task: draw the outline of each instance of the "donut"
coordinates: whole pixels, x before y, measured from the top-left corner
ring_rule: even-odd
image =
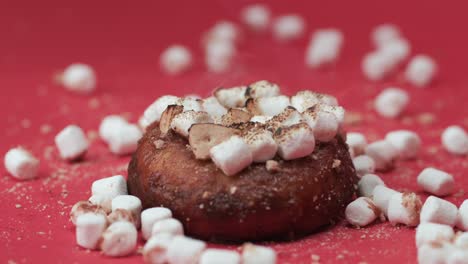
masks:
[[[190,236],[208,241],[227,242],[234,242],[268,240],[288,240],[307,235],[335,222],[342,217],[345,208],[354,198],[358,179],[345,140],[345,133],[339,128],[333,136],[325,141],[316,141],[312,152],[297,158],[288,158],[279,151],[265,162],[252,162],[233,175],[227,175],[207,154],[211,148],[205,145],[218,145],[234,134],[242,138],[246,131],[258,130],[270,131],[276,140],[284,131],[293,130],[304,123],[301,119],[294,125],[278,122],[284,119],[285,112],[297,111],[290,105],[264,123],[250,121],[252,114],[251,110],[230,109],[219,119],[214,118],[212,123],[204,121],[190,125],[189,136],[174,127],[173,118],[185,112],[182,104],[167,107],[159,120],[155,121],[148,127],[129,163],[128,172],[128,192],[140,198],[144,208],[163,206],[172,210],[173,216],[183,223],[185,233]],[[322,111],[326,109],[314,105],[313,112]],[[233,106],[218,99],[225,108]],[[247,98],[241,104],[246,105],[251,98]],[[253,92],[246,93],[247,87],[243,94],[247,97]],[[193,142],[198,139],[206,140],[202,142]],[[240,158],[232,163],[240,162]]]

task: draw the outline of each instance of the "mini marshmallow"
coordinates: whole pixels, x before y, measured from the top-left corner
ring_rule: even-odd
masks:
[[[358,192],[360,196],[371,197],[372,197],[374,188],[379,185],[385,185],[384,181],[378,176],[374,174],[366,174],[359,180],[358,185]]]
[[[453,247],[450,243],[427,243],[418,248],[418,264],[445,264],[448,256],[452,253]]]
[[[280,41],[288,41],[300,38],[303,34],[305,30],[306,25],[304,20],[301,16],[294,14],[288,14],[290,15],[285,15],[277,17],[273,22],[273,34],[276,39]]]
[[[184,112],[191,111],[197,111],[195,112],[203,111],[203,104],[202,106],[203,101],[202,100],[190,97],[184,97],[186,98],[181,98],[179,99],[177,104],[183,106],[183,110]]]
[[[120,175],[115,175],[117,176],[113,176],[94,181],[92,184],[92,195],[100,196],[105,197],[107,201],[113,201],[111,200],[120,195],[127,195],[127,185],[126,181],[124,177]]]
[[[7,171],[15,178],[21,180],[28,180],[37,177],[38,172],[40,163],[38,159],[35,157],[28,151],[20,147],[10,149],[5,155],[4,160],[4,165]]]
[[[228,41],[218,40],[213,40],[208,43],[205,47],[205,63],[209,71],[216,73],[224,72],[228,70],[232,63],[233,58],[236,53],[236,49],[233,43]]]
[[[372,81],[379,81],[384,79],[395,70],[396,62],[394,58],[392,57],[390,53],[379,51],[374,51],[365,55],[361,63],[361,68],[366,78]]]
[[[416,246],[419,247],[425,244],[433,242],[439,243],[444,242],[450,242],[454,236],[454,232],[452,227],[447,225],[432,223],[421,223],[416,230]]]
[[[128,211],[131,213],[137,224],[136,226],[139,227],[140,225],[140,216],[142,208],[142,204],[140,199],[138,197],[130,195],[119,195],[112,199],[112,204],[111,202],[113,212],[117,210],[118,209],[123,209]]]
[[[279,114],[270,119],[271,120],[267,122],[267,128],[271,130],[272,131],[276,131],[278,128],[283,127],[287,127],[301,123],[304,121],[303,116],[296,110],[292,107],[288,106]]]
[[[421,145],[421,141],[418,135],[414,132],[406,130],[399,130],[390,132],[386,135],[385,140],[389,142],[397,149],[399,153],[399,157],[403,159],[411,159],[416,157],[420,149]]]
[[[292,96],[290,100],[291,101],[291,105],[298,111],[302,113],[303,112],[310,108],[315,106],[321,103],[321,101],[318,94],[305,90],[306,91],[301,91]]]
[[[467,231],[468,231],[468,200],[465,200],[461,205],[458,212],[457,219],[457,227],[462,230]]]
[[[408,226],[417,226],[419,223],[419,217],[422,204],[420,198],[414,193],[397,193],[392,195],[389,201],[387,210],[387,214],[389,221],[393,224],[404,224]]]
[[[268,123],[266,122],[272,119],[272,117],[271,116],[255,115],[257,116],[253,116],[250,120],[250,122],[255,122],[263,124]]]
[[[424,87],[430,84],[430,83],[434,78],[437,72],[437,66],[434,60],[430,57],[426,55],[416,55],[408,64],[405,74],[406,79],[413,85],[420,87]]]
[[[422,223],[427,222],[443,224],[451,226],[455,226],[457,219],[458,208],[453,204],[445,200],[438,198],[434,196],[429,196],[426,200],[421,210],[420,217],[420,222]]]
[[[306,64],[309,66],[314,68],[319,67],[333,63],[337,60],[340,54],[341,48],[343,41],[343,34],[339,30],[335,29],[323,29],[315,32],[312,37],[309,46],[306,51]]]
[[[96,249],[102,234],[106,228],[107,224],[106,216],[102,214],[89,213],[85,213],[77,217],[76,222],[76,241],[78,245],[84,248],[91,249]]]
[[[150,124],[156,121],[159,121],[163,112],[164,112],[169,105],[174,105],[179,103],[180,102],[180,98],[172,95],[166,95],[159,98],[146,108],[143,115],[146,120],[146,122]]]
[[[267,30],[269,26],[271,18],[271,12],[269,8],[265,5],[261,4],[254,4],[246,7],[242,10],[241,14],[241,18],[242,22],[246,25],[252,30],[258,32],[262,32]]]
[[[112,212],[111,204],[112,198],[106,195],[96,194],[94,195],[92,195],[88,200],[91,204],[96,205],[97,205],[103,209],[107,214]]]
[[[226,264],[240,264],[241,260],[239,253],[235,251],[230,250],[214,249],[207,249],[201,254],[199,264],[217,264],[221,263]]]
[[[233,43],[240,38],[240,31],[237,25],[229,21],[219,21],[212,27],[208,33],[208,41],[220,41]]]
[[[62,159],[72,161],[70,160],[75,160],[82,157],[86,152],[89,146],[88,140],[85,134],[81,128],[75,125],[69,125],[56,135],[55,139],[55,143],[59,151],[60,155]]]
[[[365,136],[361,133],[352,132],[348,132],[346,138],[346,142],[351,150],[352,148],[355,155],[362,155],[364,152],[367,145],[367,140]]]
[[[285,110],[290,104],[290,100],[289,97],[282,95],[278,96],[257,98],[254,101],[254,106],[257,112],[258,111],[260,115],[270,116],[274,116],[279,114]]]
[[[276,154],[278,147],[273,137],[271,132],[267,130],[262,130],[257,130],[249,131],[243,137],[245,141],[248,145],[251,151],[252,155],[253,162],[265,162],[273,158]]]
[[[213,119],[211,117],[207,112],[202,112],[188,111],[179,114],[175,116],[172,120],[171,125],[171,129],[172,129],[177,133],[185,137],[188,137],[190,128],[193,124],[202,123],[213,123]]]
[[[277,84],[269,82],[265,80],[261,80],[256,82],[249,85],[246,91],[246,95],[247,95],[252,98],[258,98],[271,97],[280,96],[280,88]]]
[[[380,213],[379,209],[375,205],[373,201],[369,198],[365,197],[360,197],[347,205],[345,212],[346,220],[351,224],[355,226],[362,227],[367,225],[373,222],[377,218]]]
[[[229,108],[233,108],[244,107],[245,103],[247,99],[246,97],[246,93],[247,87],[245,86],[238,86],[240,87],[226,88],[220,88],[215,91],[214,94],[220,104],[229,109]]]
[[[394,194],[400,194],[400,193],[383,185],[376,185],[372,193],[372,198],[375,204],[386,217],[388,215],[387,212],[389,202],[391,198]]]
[[[392,40],[399,39],[401,35],[399,28],[396,25],[387,23],[375,27],[371,33],[371,37],[372,41],[376,47],[380,47],[392,41]]]
[[[384,171],[392,168],[394,161],[398,156],[398,152],[396,148],[392,144],[385,140],[379,140],[381,141],[376,141],[366,146],[365,154],[374,160],[375,164],[375,169],[377,170]]]
[[[102,235],[100,243],[100,248],[103,254],[107,256],[116,257],[126,256],[134,252],[136,248],[138,235],[137,230],[134,225],[128,222],[124,221],[120,221],[114,223],[110,225]]]
[[[68,66],[63,72],[61,78],[61,82],[64,87],[68,90],[74,92],[82,94],[88,94],[95,90],[96,86],[96,76],[94,71],[92,67],[88,65],[79,63],[75,63]]]
[[[379,115],[383,117],[390,118],[395,118],[403,112],[407,106],[409,102],[409,96],[407,92],[403,90],[396,88],[387,88],[378,95],[375,100],[374,105],[375,109]]]
[[[168,263],[167,256],[167,249],[173,238],[173,235],[168,233],[162,233],[150,238],[146,243],[143,248],[143,258],[145,263],[156,264],[163,264]]]
[[[141,225],[142,235],[145,240],[148,240],[151,236],[152,230],[155,223],[160,221],[166,219],[172,218],[172,213],[170,209],[162,207],[152,207],[154,208],[149,208],[145,210],[141,213]]]
[[[227,113],[227,109],[219,103],[216,97],[212,96],[203,100],[202,106],[204,110],[205,111],[214,119],[218,119],[222,117],[223,115]]]
[[[454,180],[452,175],[440,170],[433,168],[426,168],[418,175],[417,182],[419,186],[423,188],[423,190],[432,194],[439,196],[445,196],[453,193],[455,186]]]
[[[184,231],[182,223],[176,219],[172,218],[166,218],[168,219],[163,219],[158,221],[154,223],[151,233],[152,238],[153,237],[163,233],[168,233],[174,236],[179,235],[183,235]]]
[[[138,228],[139,227],[139,223],[132,213],[130,211],[123,209],[117,209],[113,211],[107,216],[108,223],[111,224],[112,224],[119,221],[125,221],[131,223],[136,227]]]
[[[448,255],[446,261],[447,264],[468,264],[468,252],[466,249],[462,249],[454,248]]]
[[[456,236],[455,237],[454,241],[454,245],[460,248],[464,249],[468,249],[468,232],[458,232]]]
[[[106,142],[109,142],[111,137],[114,132],[115,131],[128,124],[127,119],[126,121],[123,117],[116,115],[109,115],[104,118],[101,122],[99,128],[99,135],[102,140]],[[144,119],[145,121],[146,123],[146,119]]]
[[[275,264],[277,259],[276,252],[272,249],[268,247],[261,246],[255,245],[248,243],[247,243],[243,245],[242,250],[242,263],[245,264]]]
[[[448,126],[442,134],[441,139],[443,147],[450,153],[457,155],[464,155],[468,154],[468,135],[464,129],[459,126]]]
[[[315,139],[322,142],[327,142],[333,139],[336,135],[338,131],[339,127],[339,122],[335,115],[332,113],[324,111],[308,109],[302,115],[304,119],[309,126],[313,130]]]
[[[237,136],[231,136],[229,139],[215,146],[210,149],[210,154],[211,158],[218,168],[220,168],[226,175],[231,176],[239,172],[251,164],[253,160],[252,153],[249,146],[241,137]]]
[[[387,57],[392,62],[391,65],[395,67],[402,63],[409,55],[411,50],[411,47],[408,41],[402,38],[398,38],[391,41],[380,47],[379,53],[380,53]]]
[[[121,127],[113,132],[110,136],[108,143],[110,151],[115,154],[120,155],[124,155],[132,153],[136,150],[138,145],[138,141],[140,140],[143,135],[141,131],[137,125],[132,124],[128,124]]]
[[[148,122],[144,116],[140,116],[140,117],[137,122],[137,123],[139,127],[142,131],[146,131],[146,128],[150,125],[152,124]]]
[[[338,121],[339,125],[343,124],[345,117],[345,111],[343,107],[339,106],[330,105],[323,103],[323,101],[327,100],[323,98],[326,98],[321,96],[321,101],[322,103],[318,105],[318,109],[321,111],[332,113],[336,118]]]
[[[374,173],[375,171],[375,163],[373,159],[366,155],[361,155],[356,157],[352,159],[356,172],[357,176],[361,178],[363,176],[367,174]]]
[[[87,213],[100,214],[107,216],[107,214],[105,210],[101,207],[97,205],[95,205],[88,201],[81,201],[73,205],[73,206],[70,212],[70,219],[75,226],[76,224],[77,218],[82,215]]]
[[[180,45],[172,45],[165,49],[160,56],[160,64],[163,70],[167,73],[173,75],[179,74],[187,70],[191,67],[192,63],[192,55],[190,51],[187,47]]]
[[[175,264],[194,264],[198,263],[201,254],[206,247],[206,243],[202,241],[182,236],[176,236],[170,243],[167,249],[167,257],[168,263]]]
[[[285,160],[290,160],[299,158],[304,157],[310,155],[314,151],[315,147],[315,141],[314,134],[312,130],[308,125],[304,123],[300,123],[292,126],[280,129],[280,131],[277,131],[274,137],[278,145],[278,155]]]

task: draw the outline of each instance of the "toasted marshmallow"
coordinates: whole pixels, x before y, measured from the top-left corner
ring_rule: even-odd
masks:
[[[300,38],[304,32],[306,27],[304,19],[300,16],[295,14],[290,14],[286,15],[283,15],[276,18],[273,22],[273,34],[275,38],[279,41],[288,41]]]
[[[385,216],[388,216],[387,211],[390,199],[394,194],[398,194],[400,193],[383,185],[376,185],[372,193],[372,198],[375,204]]]
[[[229,109],[229,108],[233,108],[244,107],[245,103],[247,99],[246,94],[247,87],[245,86],[238,86],[240,87],[226,88],[220,88],[215,91],[214,94],[220,104]]]
[[[112,208],[111,204],[113,199],[118,196],[127,194],[127,186],[126,181],[124,177],[120,175],[109,177],[94,181],[92,185],[92,195],[90,199],[89,199],[91,203],[98,205],[104,208],[106,212],[110,212]]]
[[[118,209],[123,209],[128,211],[131,213],[137,224],[136,226],[139,227],[140,225],[140,216],[142,208],[142,204],[140,199],[138,197],[131,195],[119,195],[114,198],[111,203],[112,207],[112,211],[116,211]]]
[[[365,154],[373,159],[375,163],[376,170],[384,171],[393,168],[394,161],[398,156],[398,151],[392,144],[385,140],[380,140],[367,145],[365,152]]]
[[[160,221],[166,219],[172,218],[172,213],[170,209],[162,207],[152,207],[154,208],[149,208],[143,211],[142,210],[141,217],[142,235],[145,240],[148,240],[151,236],[153,227],[155,223]]]
[[[318,105],[318,108],[319,110],[324,112],[328,112],[334,115],[338,121],[339,126],[340,125],[343,124],[345,117],[345,111],[343,107],[331,105],[329,105],[322,102],[327,101],[323,98],[328,98],[322,96],[321,99],[322,103]]]
[[[261,4],[253,4],[244,8],[241,13],[241,19],[244,24],[250,29],[256,32],[263,32],[267,30],[270,24],[271,16],[271,12],[269,8],[265,5]]]
[[[315,139],[322,142],[327,142],[333,139],[336,135],[338,131],[339,127],[339,122],[335,115],[330,112],[313,109],[309,109],[304,111],[302,115],[305,121],[309,126],[313,130]]]
[[[267,126],[267,128],[271,130],[272,131],[276,131],[278,128],[283,127],[287,127],[298,124],[304,122],[303,116],[296,110],[292,107],[288,106],[279,114],[274,116],[270,120],[266,122]]]
[[[217,97],[212,96],[203,100],[202,106],[205,112],[206,112],[214,119],[218,119],[220,118],[227,113],[227,109],[222,105],[220,104],[216,98]]]
[[[169,245],[173,238],[173,235],[166,233],[162,233],[157,236],[151,237],[146,243],[143,248],[143,258],[145,263],[154,264],[163,264],[168,263],[167,254],[167,250]]]
[[[96,75],[92,67],[88,65],[80,63],[75,63],[68,66],[64,71],[61,77],[61,82],[64,87],[68,90],[74,92],[82,94],[88,94],[96,89]]]
[[[334,63],[338,58],[340,54],[341,48],[343,41],[343,34],[339,30],[335,29],[322,29],[316,31],[313,35],[310,42],[309,46],[306,52],[306,64],[311,67],[315,68]]]
[[[273,118],[271,116],[257,115],[255,116],[253,116],[250,120],[250,122],[255,122],[263,124],[265,124],[270,120]]]
[[[396,25],[388,23],[387,23],[376,26],[371,33],[371,39],[374,44],[376,47],[380,47],[385,45],[392,41],[401,37],[401,34],[399,29]]]
[[[4,165],[7,171],[15,178],[21,180],[28,180],[37,177],[38,172],[40,163],[38,159],[35,157],[28,151],[20,147],[16,147],[18,148],[13,148],[9,150],[6,154],[4,158]]]
[[[433,168],[425,168],[418,176],[417,181],[418,185],[428,192],[435,195],[440,196],[445,196],[453,193],[455,186],[454,180],[452,175],[440,170]]]
[[[458,212],[457,221],[457,227],[461,229],[461,230],[468,231],[468,199],[461,204],[461,205]]]
[[[365,136],[361,133],[352,132],[348,132],[346,138],[346,143],[348,144],[349,148],[353,150],[354,155],[362,155],[365,151],[365,149],[367,145],[367,140]]]
[[[421,223],[427,222],[443,224],[454,227],[457,221],[458,208],[453,204],[445,200],[438,198],[434,196],[429,196],[426,200],[421,210],[420,219]]]
[[[138,221],[138,219],[136,219],[133,213],[128,210],[124,209],[117,209],[113,211],[107,216],[108,223],[111,224],[116,223],[114,222],[125,221],[131,223],[137,228],[138,228],[140,224]]]
[[[261,80],[256,82],[249,85],[246,91],[246,93],[249,97],[253,98],[257,98],[272,97],[280,96],[280,88],[277,84],[273,83],[271,83],[265,80]]]
[[[273,158],[276,154],[278,147],[270,131],[259,129],[255,129],[247,132],[243,137],[246,142],[250,148],[252,155],[253,162],[265,162]]]
[[[272,249],[267,247],[255,245],[253,244],[247,243],[243,245],[242,250],[242,263],[245,264],[275,264],[277,259],[276,252]]]
[[[347,205],[345,212],[346,219],[350,224],[355,226],[362,227],[367,225],[373,222],[380,214],[379,210],[371,199],[366,197],[360,197]]]
[[[434,223],[421,223],[416,230],[416,246],[419,247],[425,244],[433,242],[439,243],[444,242],[450,242],[455,235],[452,227],[447,225],[440,224]]]
[[[235,251],[230,250],[214,249],[206,249],[201,255],[200,259],[199,264],[217,264],[221,263],[226,264],[240,264],[241,262],[240,254]]]
[[[418,135],[414,132],[406,130],[398,130],[390,132],[386,135],[385,140],[389,142],[397,149],[399,153],[399,157],[403,159],[411,159],[417,156],[421,146],[421,141]]]
[[[183,110],[184,112],[191,111],[196,111],[196,112],[200,111],[204,111],[203,106],[203,102],[202,100],[190,97],[187,97],[179,99],[177,104],[183,106]]]
[[[183,235],[184,231],[182,223],[176,219],[172,218],[166,218],[168,219],[163,219],[158,221],[154,223],[151,233],[152,238],[153,237],[163,233],[168,233],[174,236],[179,235]]]
[[[142,132],[138,126],[133,124],[130,124],[123,126],[113,132],[110,136],[108,144],[109,146],[109,150],[113,153],[119,155],[126,155],[132,153],[137,149],[138,143],[142,136],[143,136]]]
[[[416,55],[409,63],[406,70],[405,75],[406,78],[412,85],[420,87],[424,87],[430,84],[435,77],[437,70],[437,65],[434,60],[430,57],[426,55]]]
[[[378,95],[375,100],[374,105],[375,109],[377,113],[384,117],[389,118],[395,118],[399,116],[403,112],[407,106],[409,102],[409,96],[407,92],[403,90],[396,88],[387,88]]]
[[[314,151],[315,147],[315,141],[314,134],[312,130],[308,125],[304,123],[300,123],[289,127],[283,128],[276,132],[274,138],[278,145],[278,155],[285,160],[290,160],[299,158],[304,157],[310,155]]]
[[[255,114],[269,116],[274,116],[279,114],[285,110],[290,104],[289,97],[282,95],[278,96],[268,97],[257,98],[248,102],[247,105],[248,110]]]
[[[363,196],[372,198],[373,192],[376,186],[381,185],[385,185],[384,181],[381,178],[374,174],[366,174],[359,180],[358,185],[358,191],[360,196]]]
[[[424,244],[418,248],[418,263],[423,264],[429,264],[446,263],[447,258],[453,252],[453,246],[449,243],[444,242],[440,243],[428,243]]]
[[[180,45],[171,45],[165,50],[163,52],[160,56],[160,64],[163,70],[167,73],[173,75],[179,74],[189,69],[192,65],[192,55],[190,51],[187,47]]]
[[[253,160],[252,153],[249,146],[241,137],[237,136],[231,136],[229,139],[215,146],[210,149],[210,154],[211,158],[218,168],[220,168],[226,175],[230,176],[235,174],[239,172],[251,164]]]
[[[201,254],[206,247],[206,243],[202,241],[182,236],[175,236],[170,243],[167,249],[167,257],[168,263],[181,264],[194,264],[198,263]]]
[[[309,91],[305,90],[297,93],[293,96],[291,98],[291,105],[298,111],[302,113],[303,112],[310,108],[315,106],[321,103],[321,102],[319,94]]]
[[[450,153],[457,155],[464,155],[468,154],[468,134],[462,127],[458,126],[448,126],[442,134],[441,139],[443,147]]]
[[[176,132],[181,135],[185,137],[188,137],[190,128],[193,124],[202,123],[213,123],[213,119],[211,117],[207,112],[202,112],[189,111],[178,114],[174,117],[171,123],[171,128]]]
[[[88,213],[99,214],[103,214],[101,215],[107,216],[106,211],[101,207],[97,205],[95,205],[88,201],[81,201],[73,205],[73,206],[70,212],[70,219],[75,226],[76,224],[77,218],[81,215]]]
[[[145,110],[143,115],[146,120],[146,122],[150,124],[156,121],[159,121],[163,112],[164,112],[169,105],[179,104],[178,103],[180,99],[181,98],[171,95],[166,95],[159,98],[149,106]]]
[[[387,214],[389,221],[393,224],[404,224],[408,226],[416,226],[419,224],[419,220],[420,212],[422,204],[420,198],[414,193],[398,193],[392,195],[389,201],[387,210]]]
[[[355,168],[357,176],[361,177],[367,174],[371,174],[375,172],[375,163],[373,159],[366,155],[361,155],[354,158],[353,159],[353,164]]]
[[[123,117],[116,115],[110,115],[103,118],[101,122],[99,128],[99,135],[101,139],[107,143],[109,142],[111,138],[114,131],[121,129],[122,126],[128,125],[128,122]],[[145,128],[148,124],[146,118],[143,117],[143,121],[141,122],[145,122]]]
[[[88,140],[85,134],[81,128],[75,125],[69,125],[56,135],[55,139],[55,143],[59,151],[60,155],[62,159],[72,161],[70,160],[75,160],[82,157],[86,152],[89,146]]]
[[[76,222],[76,241],[78,245],[84,248],[91,249],[97,249],[98,245],[101,235],[107,227],[107,223],[106,216],[102,214],[89,213],[85,213],[77,217]]]
[[[93,195],[87,201],[91,203],[91,204],[96,205],[103,209],[107,214],[111,213],[112,209],[111,204],[111,198],[105,195],[97,194]]]
[[[120,221],[114,223],[110,225],[102,235],[100,243],[100,248],[103,254],[107,256],[116,257],[126,256],[134,252],[136,248],[138,235],[137,230],[133,224],[125,221]]]

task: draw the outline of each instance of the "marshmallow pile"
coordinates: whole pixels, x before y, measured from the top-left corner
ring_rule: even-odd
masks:
[[[339,131],[344,120],[345,110],[337,104],[337,99],[329,95],[320,94],[309,91],[301,91],[291,97],[281,95],[279,85],[265,81],[259,81],[246,86],[240,86],[232,88],[220,88],[215,91],[213,96],[205,99],[181,98],[169,95],[161,97],[148,107],[144,113],[143,117],[146,123],[158,122],[162,135],[170,130],[188,139],[196,159],[211,159],[217,167],[227,175],[234,175],[245,169],[252,163],[263,163],[278,157],[284,160],[291,160],[308,156],[314,151],[316,142],[327,142],[333,140]]]
[[[70,213],[70,219],[76,228],[76,242],[80,247],[92,250],[99,250],[105,255],[111,257],[121,257],[135,254],[138,240],[138,231],[141,227],[142,237],[146,242],[142,250],[145,263],[158,264],[209,263],[259,263],[272,264],[276,263],[276,252],[270,248],[251,244],[244,244],[241,254],[233,250],[207,249],[204,241],[194,239],[185,236],[183,225],[180,221],[174,218],[170,209],[162,207],[155,207],[142,210],[142,205],[139,198],[128,194],[125,180],[121,174],[92,182],[92,195],[88,201],[80,201],[73,206]]]

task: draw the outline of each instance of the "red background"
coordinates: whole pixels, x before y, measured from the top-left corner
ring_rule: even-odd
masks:
[[[126,175],[127,157],[118,158],[108,153],[106,146],[98,140],[94,141],[84,162],[69,164],[60,161],[53,146],[53,136],[67,124],[76,123],[92,134],[97,128],[101,118],[108,114],[120,113],[135,121],[149,103],[163,94],[199,93],[205,97],[214,87],[243,84],[262,79],[278,82],[287,94],[306,88],[334,94],[349,111],[361,113],[365,120],[348,130],[365,132],[369,139],[381,138],[390,130],[402,127],[417,130],[425,144],[419,159],[413,162],[399,162],[396,170],[382,175],[388,186],[401,190],[416,190],[426,197],[414,183],[419,170],[427,166],[435,166],[454,174],[457,184],[457,194],[447,198],[458,205],[466,198],[468,158],[449,155],[440,146],[440,133],[447,125],[456,124],[468,127],[468,80],[466,69],[468,38],[467,1],[337,1],[272,1],[269,5],[275,15],[294,12],[304,15],[308,24],[307,33],[301,40],[286,44],[275,43],[269,34],[262,36],[246,35],[232,70],[223,74],[208,74],[203,65],[200,38],[203,31],[221,19],[238,20],[239,10],[250,1],[28,1],[4,1],[0,3],[0,103],[1,123],[0,152],[2,156],[11,146],[24,145],[42,160],[39,180],[17,182],[1,167],[0,261],[61,263],[120,262],[142,263],[141,256],[119,259],[104,258],[98,253],[79,249],[75,244],[74,229],[68,221],[69,206],[90,196],[90,184],[96,179],[119,173]],[[297,242],[274,244],[281,263],[311,263],[313,254],[319,256],[322,263],[415,263],[414,229],[381,223],[357,230],[341,224]],[[365,80],[360,69],[361,57],[372,48],[369,38],[370,29],[382,22],[393,22],[400,26],[412,45],[413,53],[428,53],[441,65],[438,81],[426,89],[415,88],[405,83],[401,73],[382,83],[372,83]],[[304,51],[310,32],[318,28],[331,26],[341,28],[345,35],[345,46],[337,67],[324,71],[309,70],[304,65]],[[73,62],[85,62],[95,67],[99,78],[97,92],[88,97],[71,94],[53,84],[53,74]],[[377,117],[369,106],[372,99],[380,90],[393,84],[407,90],[412,98],[408,111],[399,120],[385,120]],[[173,42],[190,46],[195,54],[195,66],[189,73],[176,77],[165,76],[159,69],[158,56],[165,47]],[[430,124],[419,121],[422,113],[431,113],[436,120]]]

